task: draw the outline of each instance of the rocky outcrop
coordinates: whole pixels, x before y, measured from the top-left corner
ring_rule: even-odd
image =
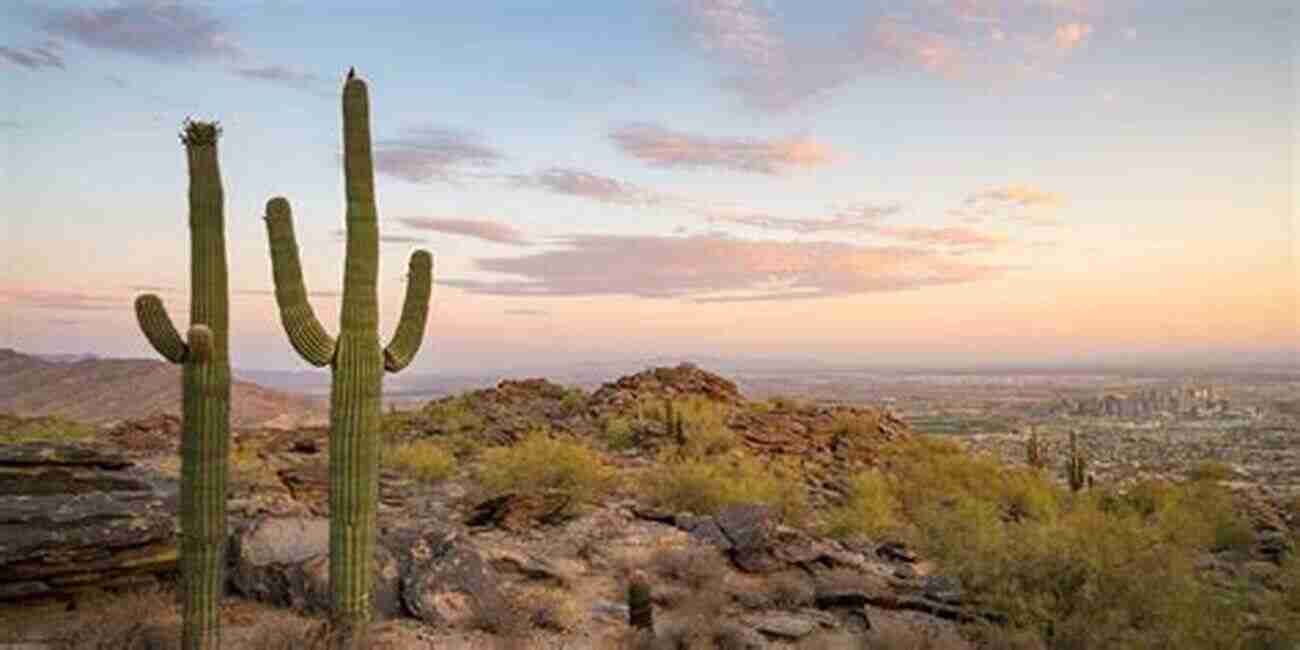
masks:
[[[504,610],[504,599],[496,572],[475,546],[458,531],[440,524],[417,524],[409,522],[382,530],[376,550],[372,601],[376,614],[384,618],[412,617],[441,629],[469,629]],[[230,584],[235,593],[257,600],[309,612],[323,612],[329,609],[328,519],[321,518],[261,518],[248,523],[233,535]]]
[[[624,410],[634,407],[642,400],[676,399],[696,396],[720,403],[737,404],[743,401],[740,391],[734,382],[688,363],[684,363],[674,367],[659,367],[622,377],[613,382],[604,384],[591,395],[591,407],[602,412]]]
[[[176,485],[169,479],[140,471],[127,458],[87,447],[40,443],[0,446],[0,600],[50,596],[71,596],[88,589],[152,582],[157,574],[174,571],[177,557],[175,539]]]

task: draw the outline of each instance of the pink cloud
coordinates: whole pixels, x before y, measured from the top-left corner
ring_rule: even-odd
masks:
[[[893,12],[867,4],[861,20],[821,33],[787,30],[774,14],[749,0],[685,0],[676,2],[694,44],[733,67],[721,80],[723,87],[738,94],[751,108],[775,112],[786,111],[861,78],[894,67],[949,78],[957,77],[987,79],[1023,77],[1027,71],[1038,73],[1058,62],[1061,56],[1078,47],[1093,32],[1093,25],[1079,20],[1095,13],[1090,2],[1058,0],[1011,0],[1007,1],[955,0],[915,3],[905,12]]]
[[[752,211],[734,211],[712,208],[704,210],[704,214],[711,223],[726,223],[770,230],[783,230],[806,234],[840,231],[845,232],[874,232],[879,228],[878,223],[881,218],[898,214],[903,210],[901,204],[860,204],[841,209],[829,218],[799,218],[781,217],[767,213]]]
[[[609,136],[622,151],[653,166],[694,168],[709,167],[764,174],[777,174],[791,168],[811,167],[829,164],[835,157],[833,150],[827,145],[807,137],[794,137],[766,139],[697,135],[674,131],[655,124],[631,124],[616,128]]]
[[[453,180],[467,168],[480,168],[493,166],[505,157],[500,152],[483,142],[482,137],[475,133],[461,130],[433,127],[412,127],[404,130],[400,137],[376,142],[373,153],[374,165],[377,172],[412,182],[418,183],[436,180],[447,181]]]
[[[598,174],[575,169],[560,167],[551,167],[531,175],[513,175],[508,177],[513,184],[522,187],[535,187],[556,193],[582,197],[606,203],[634,205],[635,204],[651,204],[659,202],[664,199],[657,193],[634,184]]]
[[[564,296],[629,295],[653,298],[685,298],[697,301],[781,300],[904,290],[975,281],[1001,274],[1006,268],[959,260],[930,249],[907,246],[862,246],[829,242],[785,242],[746,240],[716,234],[685,237],[601,235],[576,235],[562,240],[560,249],[523,256],[479,259],[475,264],[481,270],[520,278],[503,280],[449,279],[442,283],[475,293],[516,296]]]
[[[485,220],[432,218],[401,218],[396,220],[409,228],[470,237],[496,243],[521,246],[530,244],[522,233],[514,227],[494,221]]]
[[[1008,240],[1002,236],[981,232],[971,228],[960,226],[928,227],[918,226],[881,226],[874,231],[879,234],[911,242],[953,246],[970,246],[988,249],[1007,244]]]
[[[82,311],[119,310],[132,311],[132,300],[130,296],[52,289],[13,287],[15,288],[0,288],[0,304],[9,304],[26,309],[72,310]]]

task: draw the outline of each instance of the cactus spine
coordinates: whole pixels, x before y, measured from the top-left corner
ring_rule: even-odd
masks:
[[[370,621],[379,455],[382,379],[384,371],[397,372],[410,364],[423,340],[431,288],[432,256],[421,249],[411,255],[405,301],[399,325],[391,342],[381,349],[378,333],[377,285],[379,240],[374,189],[367,86],[363,80],[350,75],[343,88],[344,154],[347,241],[340,331],[336,341],[326,333],[307,300],[288,200],[278,196],[268,201],[266,218],[277,298],[283,325],[292,345],[308,363],[332,367],[329,466],[330,514],[330,579],[334,623],[342,629],[358,631]]]
[[[224,584],[227,466],[229,438],[230,374],[228,351],[228,295],[223,216],[223,195],[217,154],[218,124],[186,121],[181,137],[187,152],[189,180],[189,223],[191,234],[190,327],[183,342],[157,295],[143,294],[134,301],[139,324],[147,339],[166,360],[182,365],[183,425],[180,507],[180,564],[183,625],[181,646],[186,650],[216,650],[220,645],[219,606]]]

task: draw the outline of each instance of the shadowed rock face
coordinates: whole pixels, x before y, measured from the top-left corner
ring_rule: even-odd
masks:
[[[18,445],[0,446],[0,600],[28,597],[70,595],[89,588],[123,585],[151,581],[155,574],[172,571],[176,565],[174,512],[176,508],[175,482],[139,471],[123,457],[86,448],[43,443]]]

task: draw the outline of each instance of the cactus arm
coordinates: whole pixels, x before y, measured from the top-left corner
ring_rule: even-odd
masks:
[[[417,250],[411,255],[405,299],[399,323],[392,339],[384,349],[384,364],[387,371],[393,373],[401,371],[413,360],[422,342],[426,326],[432,283],[432,257],[427,251]]]
[[[324,366],[330,364],[334,356],[336,344],[317,318],[307,298],[292,221],[291,209],[287,199],[276,197],[267,202],[265,218],[269,235],[275,293],[283,325],[294,349],[309,363],[316,366]]]
[[[154,294],[142,294],[135,301],[135,310],[140,328],[156,351],[167,360],[173,363],[184,363],[190,350],[178,333],[160,298]]]

